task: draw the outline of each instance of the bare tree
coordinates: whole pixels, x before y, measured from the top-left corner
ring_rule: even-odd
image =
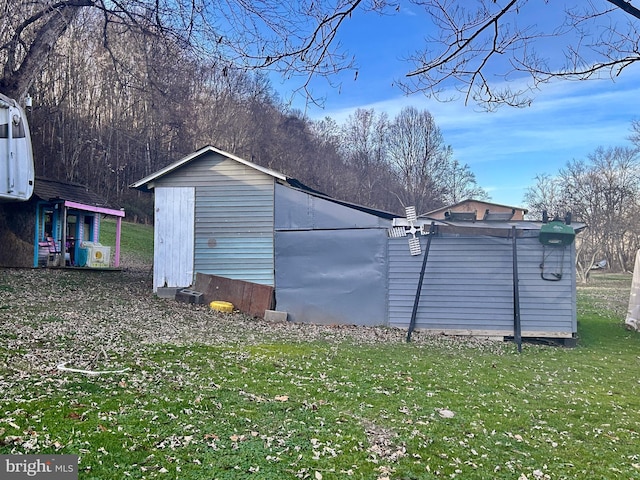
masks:
[[[564,192],[563,183],[560,177],[547,174],[540,174],[535,177],[533,185],[527,188],[524,195],[524,201],[527,207],[529,217],[536,219],[542,219],[544,211],[551,217],[555,216],[564,217],[568,212],[568,208],[564,199]]]
[[[546,174],[536,176],[536,183],[526,191],[525,200],[531,212],[539,216],[545,209],[551,217],[556,216],[563,217],[569,211],[578,222],[584,222],[587,228],[576,238],[576,266],[581,281],[587,281],[591,270],[595,263],[605,259],[609,267],[617,271],[632,270],[636,252],[640,246],[640,225],[636,220],[640,212],[640,162],[637,149],[625,147],[600,148],[591,153],[586,160],[572,160],[554,176]]]
[[[490,198],[488,192],[478,185],[475,175],[471,170],[468,164],[462,164],[457,160],[453,160],[448,163],[443,178],[444,189],[443,196],[443,200],[445,204],[454,204],[466,199],[487,200]]]
[[[341,24],[351,16],[355,9],[374,10],[381,8],[376,1],[344,0],[337,2],[312,1],[290,2],[278,0],[266,0],[261,2],[233,1],[212,2],[205,0],[125,0],[116,2],[107,0],[34,0],[30,2],[19,0],[3,0],[0,4],[1,21],[0,38],[0,90],[12,97],[22,98],[42,68],[51,50],[72,24],[79,19],[81,12],[94,12],[101,21],[101,39],[106,49],[112,52],[112,61],[126,70],[127,58],[117,54],[117,49],[111,50],[112,43],[120,33],[135,31],[142,35],[161,39],[191,53],[194,57],[216,62],[221,68],[272,69],[289,76],[301,76],[301,88],[307,90],[309,79],[315,76],[329,76],[353,65],[353,59],[342,51],[336,40],[336,35]]]
[[[580,236],[581,247],[577,256],[577,264],[584,280],[595,262],[605,259],[613,270],[622,271],[632,269],[634,258],[639,245],[640,230],[635,219],[640,211],[638,200],[640,193],[640,161],[637,150],[623,147],[599,148],[588,157],[588,161],[571,161],[559,174],[568,204],[578,220],[585,222],[589,228]]]
[[[390,169],[388,164],[386,151],[389,122],[386,113],[377,114],[373,109],[358,109],[349,116],[342,128],[341,152],[347,164],[353,168],[357,175],[354,179],[353,190],[357,192],[364,204],[374,205],[374,198],[389,187],[389,177]]]
[[[161,38],[198,58],[214,62],[222,68],[273,69],[288,77],[300,77],[299,87],[314,99],[308,83],[312,77],[331,77],[337,72],[355,67],[355,59],[342,48],[336,38],[341,27],[356,11],[392,15],[405,7],[392,0],[305,0],[297,2],[279,0],[247,1],[167,0],[31,0],[1,0],[0,5],[0,91],[20,99],[27,91],[55,44],[83,11],[94,11],[102,21],[101,38],[107,50],[118,33],[135,30],[141,34]],[[640,38],[637,21],[640,10],[627,0],[606,0],[602,2],[587,2],[564,11],[554,2],[531,2],[527,0],[409,0],[409,4],[422,10],[430,21],[424,21],[427,44],[408,58],[412,65],[402,86],[408,92],[420,91],[437,96],[451,87],[460,87],[467,101],[479,102],[489,108],[502,104],[521,106],[530,104],[532,90],[553,79],[582,79],[605,75],[614,77],[640,59]],[[112,58],[116,65],[124,60],[115,53]],[[517,81],[503,88],[504,80]]]
[[[412,205],[416,207],[417,212],[422,213],[439,207],[444,204],[444,195],[446,188],[444,180],[452,154],[451,148],[445,144],[440,130],[437,126],[432,115],[426,110],[420,111],[413,107],[405,107],[393,120],[390,127],[388,149],[390,163],[396,174],[399,184],[404,185],[404,191],[398,197],[404,206]]]
[[[312,122],[309,127],[314,147],[314,154],[313,165],[318,177],[317,188],[321,191],[341,199],[362,203],[359,199],[354,197],[349,187],[354,183],[356,176],[355,172],[348,168],[340,152],[341,138],[341,127],[332,117],[326,117],[321,120]]]
[[[95,18],[83,18],[82,22],[69,26],[64,37],[58,41],[33,83],[34,107],[31,120],[39,174],[87,184],[107,197],[120,196],[135,179],[163,166],[177,154],[183,154],[193,149],[190,105],[197,66],[169,44],[155,41],[155,37],[139,37],[128,31],[113,40],[108,51],[95,33],[101,29]],[[112,53],[129,57],[126,69],[116,71],[110,58]]]
[[[532,2],[525,0],[434,0],[416,1],[422,7],[432,23],[426,47],[409,58],[414,67],[408,74],[402,85],[406,92],[420,91],[442,98],[443,93],[453,87],[460,89],[466,101],[480,104],[489,109],[499,105],[526,106],[530,104],[533,92],[542,84],[555,79],[579,80],[604,76],[617,77],[624,69],[640,60],[640,33],[638,29],[640,10],[625,0],[611,0],[600,2],[582,2],[563,11],[557,2]]]
[[[632,121],[631,130],[631,135],[629,136],[629,140],[634,144],[636,148],[640,149],[640,120],[636,119]]]

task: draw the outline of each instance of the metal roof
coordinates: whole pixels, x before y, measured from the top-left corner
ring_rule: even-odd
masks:
[[[425,232],[429,230],[429,225],[433,222],[437,227],[436,231],[442,234],[465,235],[473,235],[503,237],[510,237],[515,226],[516,236],[520,237],[525,236],[537,236],[543,224],[545,223],[537,221],[481,221],[451,221],[439,219],[432,219],[421,217],[415,222],[415,226]],[[410,226],[409,222],[404,218],[393,218],[393,226]],[[572,228],[578,233],[584,229],[586,225],[582,223],[571,223]]]
[[[289,187],[306,193],[313,196],[320,198],[367,213],[390,220],[399,215],[388,212],[337,199],[312,188],[304,184],[298,180],[271,169],[253,163],[230,153],[209,145],[196,151],[189,155],[169,165],[130,185],[129,187],[145,191],[149,191],[154,187],[153,182],[158,179],[173,172],[183,166],[208,153],[217,153],[238,162],[272,177],[277,181]]]
[[[432,216],[437,213],[452,209],[465,204],[472,202],[483,204],[488,206],[492,206],[511,209],[522,210],[525,214],[529,212],[526,208],[515,206],[500,204],[478,199],[469,198],[453,204],[444,206],[437,209],[432,210],[423,215],[428,216]]]

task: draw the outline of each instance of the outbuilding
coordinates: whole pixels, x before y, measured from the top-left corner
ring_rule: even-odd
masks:
[[[576,332],[574,245],[543,245],[538,238],[542,223],[506,220],[502,214],[497,221],[420,218],[409,223],[403,216],[345,202],[322,194],[289,177],[209,145],[135,183],[131,187],[155,193],[154,266],[153,291],[193,287],[201,276],[260,285],[273,289],[273,308],[287,313],[289,321],[328,324],[382,325],[404,328],[413,327],[438,333],[508,337],[516,334],[516,319],[522,337],[574,339]],[[407,240],[416,237],[421,254],[411,255]],[[407,236],[389,236],[393,226],[403,228]],[[422,276],[423,284],[420,293],[416,289]],[[229,292],[227,287],[213,287],[219,291]],[[427,259],[423,276],[421,272],[425,255]],[[206,301],[227,299],[210,297]]]
[[[33,192],[29,200],[0,205],[0,241],[4,244],[0,251],[0,265],[7,267],[74,267],[103,268],[119,267],[121,222],[125,215],[124,210],[110,206],[98,195],[83,185],[40,177],[36,177]],[[115,245],[103,246],[100,242],[101,219],[106,216],[115,218],[116,224]]]

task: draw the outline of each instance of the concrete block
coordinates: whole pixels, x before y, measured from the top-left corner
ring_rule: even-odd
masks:
[[[264,319],[271,322],[278,323],[282,323],[287,322],[288,317],[288,313],[279,311],[271,310],[265,310]]]
[[[204,293],[189,289],[182,289],[177,292],[175,296],[175,300],[180,302],[196,304],[204,304]]]
[[[156,295],[160,298],[164,298],[175,299],[176,293],[182,288],[176,287],[158,287],[156,293]]]

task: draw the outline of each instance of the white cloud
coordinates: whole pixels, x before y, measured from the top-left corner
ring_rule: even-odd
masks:
[[[531,107],[521,109],[503,107],[494,112],[484,112],[473,106],[466,106],[460,101],[443,103],[418,95],[408,97],[392,93],[386,100],[356,104],[344,104],[345,96],[338,97],[340,104],[319,113],[318,118],[330,116],[340,123],[345,121],[357,108],[370,109],[386,113],[392,118],[408,105],[430,111],[441,129],[446,143],[451,145],[457,160],[470,165],[481,186],[490,191],[492,198],[499,203],[520,203],[527,186],[533,183],[534,176],[541,173],[554,174],[570,160],[585,157],[599,146],[614,146],[628,144],[631,121],[640,117],[640,67],[626,69],[617,81],[605,80],[575,82],[561,81],[542,86]]]

